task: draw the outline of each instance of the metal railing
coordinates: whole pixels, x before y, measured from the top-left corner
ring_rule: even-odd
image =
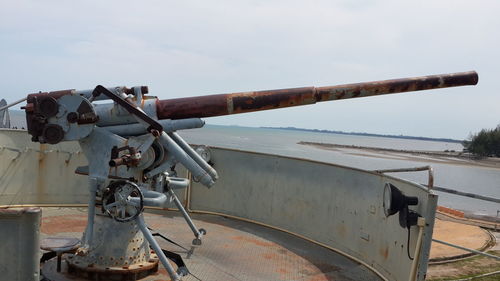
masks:
[[[374,170],[374,172],[381,173],[411,172],[422,171],[428,171],[428,185],[421,184],[433,190],[452,194],[476,199],[491,202],[500,203],[500,199],[481,195],[477,194],[459,191],[452,189],[434,186],[434,174],[433,170],[431,166],[422,166],[424,167],[404,168],[392,169]],[[438,243],[442,244],[475,254],[480,255],[498,260],[500,260],[500,257],[476,250],[464,247],[458,245],[433,238],[432,241]],[[500,211],[497,211],[497,217],[500,212]]]
[[[424,166],[420,167],[408,168],[390,169],[374,170],[374,172],[381,173],[390,173],[407,172],[426,171],[428,171],[428,182],[427,186],[429,189],[433,189],[434,183],[434,172],[432,167],[430,166]]]

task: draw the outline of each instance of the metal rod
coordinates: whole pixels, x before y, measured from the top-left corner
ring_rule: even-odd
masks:
[[[437,191],[448,193],[460,196],[468,197],[480,200],[498,203],[500,203],[500,199],[476,194],[472,193],[464,192],[452,189],[441,187],[434,186],[433,189]],[[498,217],[498,212],[497,215]]]
[[[27,100],[27,98],[23,98],[19,100],[7,105],[0,107],[0,111],[4,110],[18,104]]]
[[[374,172],[381,173],[409,172],[417,171],[421,171],[428,170],[429,172],[429,181],[427,185],[423,184],[422,185],[426,186],[430,189],[437,191],[448,193],[460,196],[468,197],[480,200],[492,202],[496,203],[500,203],[500,199],[481,195],[472,193],[464,192],[452,189],[441,187],[433,186],[434,180],[433,170],[431,166],[422,166],[424,167],[406,168],[392,169],[374,170]]]
[[[428,170],[428,182],[427,186],[430,190],[434,188],[434,175],[433,168],[430,166],[421,166],[423,167],[406,168],[390,169],[374,170],[374,172],[381,173],[390,173],[405,172],[424,171]]]
[[[472,280],[483,277],[493,276],[499,274],[500,274],[500,269],[499,271],[491,272],[478,275],[463,279],[455,279],[450,281],[467,281]]]
[[[172,280],[176,281],[180,281],[180,276],[175,272],[172,266],[163,252],[157,241],[155,240],[144,221],[144,219],[142,213],[136,218],[136,220],[137,224],[142,232],[144,236],[147,240],[148,241],[160,260],[163,266],[164,266]]]
[[[421,217],[419,217],[417,223],[419,231],[418,234],[414,259],[413,258],[410,274],[409,281],[412,281],[416,280],[417,276],[417,269],[420,258],[422,244],[423,240],[423,236],[425,224],[425,218]]]
[[[192,231],[195,237],[196,238],[200,238],[200,236],[201,236],[199,231],[194,224],[194,223],[189,215],[178,198],[174,192],[170,187],[168,190],[169,194],[174,201],[174,203],[177,207],[181,213],[188,225]]]
[[[57,265],[56,270],[57,272],[61,272],[61,268],[62,256],[63,253],[61,252],[57,252]]]
[[[497,256],[486,253],[476,250],[464,247],[450,243],[436,239],[433,238],[432,241],[442,244],[459,249],[473,253],[480,255],[481,255],[498,260],[500,260],[500,256]]]

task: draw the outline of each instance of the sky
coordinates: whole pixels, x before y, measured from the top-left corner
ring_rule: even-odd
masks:
[[[207,123],[224,125],[293,127],[375,133],[464,139],[483,128],[495,128],[500,122],[500,92],[498,88],[500,53],[500,1],[468,1],[454,0],[432,1],[296,1],[290,0],[244,1],[94,1],[47,1],[0,0],[0,97],[12,102],[33,92],[69,89],[90,89],[99,84],[110,86],[126,86],[149,85],[150,93],[163,99],[233,92],[311,86],[321,86],[475,70],[479,73],[479,85],[320,103],[313,105],[206,119]]]

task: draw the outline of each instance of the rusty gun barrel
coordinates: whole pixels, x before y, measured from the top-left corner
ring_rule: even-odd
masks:
[[[452,87],[471,85],[476,85],[478,81],[478,74],[474,71],[465,72],[397,79],[368,82],[321,87],[308,87],[233,93],[162,100],[157,100],[157,114],[159,119],[177,119],[211,117],[242,113],[257,111],[312,104],[318,102],[363,97],[406,92]]]

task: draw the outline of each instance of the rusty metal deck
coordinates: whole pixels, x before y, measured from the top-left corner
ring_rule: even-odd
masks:
[[[246,222],[213,215],[193,215],[196,225],[205,228],[209,233],[203,239],[203,246],[191,246],[192,234],[182,218],[175,212],[164,211],[145,214],[148,225],[188,249],[187,251],[165,241],[159,240],[161,246],[165,249],[179,253],[183,258],[189,270],[202,281],[216,280],[305,280],[311,281],[330,280],[381,280],[377,276],[365,267],[349,259],[330,250],[283,232]],[[66,208],[44,208],[41,229],[41,237],[75,237],[79,238],[86,224],[86,209]],[[83,280],[54,272],[56,263],[52,262],[44,265],[42,269],[45,276],[53,280]],[[140,280],[157,281],[169,280],[165,270],[161,267],[156,274]],[[197,280],[192,276],[187,276],[182,280]]]

